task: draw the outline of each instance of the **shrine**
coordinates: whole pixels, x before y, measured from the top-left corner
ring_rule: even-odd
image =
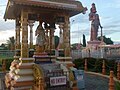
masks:
[[[61,90],[61,89],[65,90],[69,90],[78,88],[77,90],[80,88],[77,85],[77,79],[75,79],[75,75],[79,75],[79,73],[74,75],[71,68],[75,65],[72,63],[70,43],[70,23],[69,18],[80,13],[85,13],[86,9],[86,8],[82,6],[81,2],[74,0],[8,0],[8,1],[4,17],[5,20],[9,19],[14,20],[15,20],[16,24],[15,28],[16,36],[15,41],[16,39],[15,46],[16,54],[15,54],[13,62],[11,64],[9,73],[6,74],[5,78],[5,82],[8,89],[13,90]],[[56,28],[56,24],[59,25],[60,33],[60,39],[58,51],[59,53],[59,50],[62,50],[63,56],[57,55],[59,56],[51,55],[52,50],[55,50],[54,35],[55,30]],[[33,30],[34,24],[36,21],[40,23],[39,24],[35,32],[36,34],[36,42],[34,54],[31,57],[30,53],[34,46],[33,43]],[[28,32],[30,37],[29,44],[28,42]],[[28,31],[28,26],[30,27],[30,31],[29,33]]]

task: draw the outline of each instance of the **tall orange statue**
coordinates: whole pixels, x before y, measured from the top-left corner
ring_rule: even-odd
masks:
[[[90,41],[97,40],[98,33],[99,25],[101,29],[103,28],[100,23],[99,16],[96,12],[97,12],[96,9],[96,7],[94,3],[92,3],[92,6],[90,10],[89,17],[89,21],[91,21],[91,34]]]

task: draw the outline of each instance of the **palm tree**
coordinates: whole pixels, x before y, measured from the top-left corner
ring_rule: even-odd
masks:
[[[14,36],[13,36],[8,39],[10,40],[7,40],[7,42],[9,50],[14,50],[15,48],[15,41]]]

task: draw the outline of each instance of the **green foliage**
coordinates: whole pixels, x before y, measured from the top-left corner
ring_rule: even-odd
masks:
[[[2,59],[0,63],[2,66],[3,60],[5,60],[6,64],[6,70],[9,70],[11,63],[13,60],[13,58],[6,58],[6,59]]]
[[[113,44],[113,40],[112,42],[111,38],[106,38],[104,35],[103,37],[103,41],[107,44]],[[98,40],[102,41],[101,40],[101,36],[97,38],[99,39]]]
[[[76,48],[78,44],[79,43],[75,43],[70,46],[72,46],[72,50],[76,50],[78,48]]]
[[[82,44],[80,43],[75,43],[71,45],[71,49],[74,50],[81,49],[82,48]]]
[[[59,43],[59,37],[57,36],[54,37],[55,41],[55,47],[56,49]]]
[[[15,41],[14,36],[13,36],[8,39],[10,40],[7,40],[8,49],[10,50],[14,50],[15,45]]]
[[[2,43],[0,47],[1,47],[1,50],[8,50],[8,47],[6,46],[7,45]]]
[[[86,39],[84,33],[83,36],[83,47],[86,47]]]
[[[84,63],[85,59],[87,59],[87,63],[88,71],[96,72],[100,72],[101,73],[102,72],[102,68],[103,60],[105,60],[106,72],[109,76],[110,69],[111,70],[113,70],[116,77],[117,73],[117,64],[115,60],[111,60],[101,59],[90,58],[92,57],[88,58],[77,59],[72,62],[74,63],[76,68],[81,69],[85,70],[84,69]]]
[[[115,90],[120,90],[120,82],[116,82],[115,85]]]
[[[77,59],[72,62],[74,63],[76,68],[79,69],[84,69],[84,59]]]

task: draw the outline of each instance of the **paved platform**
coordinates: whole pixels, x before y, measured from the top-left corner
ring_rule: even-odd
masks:
[[[85,73],[85,90],[108,90],[108,87],[109,79],[107,78],[96,75],[88,74],[90,73]],[[4,79],[5,73],[0,72],[0,90],[9,90],[5,88]]]
[[[86,86],[85,90],[108,90],[108,87],[109,79],[107,78],[96,75],[92,75],[92,74],[85,73],[85,88]]]

